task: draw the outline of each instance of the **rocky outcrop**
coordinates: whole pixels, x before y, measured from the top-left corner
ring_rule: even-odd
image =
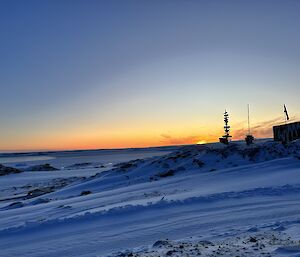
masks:
[[[0,176],[12,174],[19,173],[21,172],[21,170],[11,167],[3,166],[5,165],[0,164]]]
[[[57,168],[53,167],[49,164],[43,164],[41,165],[37,165],[30,167],[27,169],[25,170],[30,171],[53,171],[58,170]]]
[[[32,190],[27,193],[27,198],[32,198],[43,195],[49,193],[53,192],[54,191],[54,187],[45,187],[43,188],[39,188]]]
[[[82,191],[80,195],[82,196],[91,194],[92,192],[88,190],[84,191]]]

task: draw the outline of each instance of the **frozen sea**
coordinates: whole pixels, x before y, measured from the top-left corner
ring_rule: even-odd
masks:
[[[63,169],[67,166],[83,163],[96,163],[101,164],[106,166],[128,161],[136,159],[143,159],[156,156],[161,156],[169,153],[173,151],[179,147],[164,147],[142,148],[118,149],[111,149],[89,150],[62,151],[42,152],[4,153],[0,153],[0,164],[2,164],[17,167],[23,167],[35,165],[43,164],[47,163],[59,169]]]

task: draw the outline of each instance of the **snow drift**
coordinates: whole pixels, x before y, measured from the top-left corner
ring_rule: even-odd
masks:
[[[112,169],[106,170],[92,164],[71,166],[66,170],[51,172],[26,172],[1,177],[0,184],[9,181],[7,177],[22,178],[14,188],[6,188],[0,192],[7,197],[0,202],[0,238],[1,256],[116,256],[180,256],[185,255],[222,256],[299,256],[300,200],[300,141],[296,141],[286,146],[270,141],[262,141],[248,147],[241,142],[233,143],[227,147],[219,144],[197,145],[183,147],[167,155],[118,163]],[[51,190],[30,197],[24,197],[29,191],[41,187],[51,188]],[[27,173],[33,181],[36,175],[44,179],[34,183],[24,180]],[[52,176],[61,176],[54,180]],[[44,180],[51,175],[51,180]]]

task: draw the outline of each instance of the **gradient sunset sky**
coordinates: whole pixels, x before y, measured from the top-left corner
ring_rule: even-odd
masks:
[[[293,121],[300,118],[300,1],[276,0],[269,1],[189,0],[118,0],[105,1],[81,0],[23,1],[1,0],[0,5],[0,26],[1,30],[0,51],[0,80],[1,90],[0,113],[0,150],[38,150],[137,147],[217,141],[222,132],[224,108],[228,109],[234,139],[244,138],[248,102],[251,107],[251,119],[254,137],[271,137],[271,126],[283,121],[283,104],[286,104]]]

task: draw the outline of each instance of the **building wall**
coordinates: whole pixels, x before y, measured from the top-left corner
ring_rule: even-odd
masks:
[[[298,139],[300,139],[300,122],[296,122],[294,123],[286,124],[278,126],[274,126],[273,128],[274,140],[276,141],[280,141],[285,143],[288,142]]]

